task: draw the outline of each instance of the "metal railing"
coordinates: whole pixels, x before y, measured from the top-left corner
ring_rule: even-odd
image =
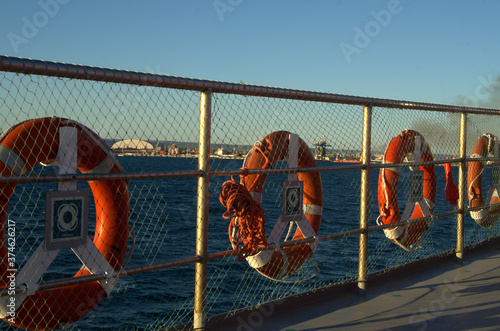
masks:
[[[332,172],[352,170],[360,170],[359,228],[311,238],[280,243],[281,247],[299,245],[317,240],[321,242],[359,235],[358,275],[357,279],[359,291],[365,292],[368,275],[368,237],[371,232],[418,222],[429,221],[428,217],[417,219],[405,220],[395,224],[370,226],[370,173],[377,169],[427,165],[440,165],[448,162],[459,163],[459,197],[457,210],[434,214],[430,219],[434,221],[440,218],[456,215],[457,227],[455,251],[458,259],[463,259],[464,239],[464,220],[467,212],[491,207],[489,205],[473,208],[466,208],[466,164],[471,161],[483,161],[500,160],[500,158],[467,158],[467,123],[469,114],[500,116],[500,110],[494,109],[478,108],[352,96],[242,84],[231,83],[176,77],[35,60],[0,56],[0,71],[31,75],[51,76],[62,78],[173,89],[200,91],[199,108],[198,166],[196,170],[135,173],[16,176],[0,177],[0,183],[32,183],[69,181],[163,179],[194,177],[198,177],[196,229],[196,251],[195,256],[179,260],[157,263],[147,266],[124,269],[115,276],[124,276],[170,268],[195,263],[195,290],[193,327],[198,330],[205,329],[207,318],[207,266],[211,261],[236,255],[236,250],[209,253],[207,240],[209,212],[209,194],[210,178],[248,174],[280,174],[304,172]],[[210,170],[212,101],[214,94],[224,94],[354,105],[363,106],[361,163],[356,165],[328,166],[310,168]],[[396,164],[372,163],[372,124],[374,107],[430,111],[435,112],[456,113],[460,114],[460,143],[459,158],[451,160],[438,160],[427,162],[411,162]],[[39,286],[39,290],[56,288],[62,286],[93,282],[105,279],[105,275],[90,275],[45,282]],[[257,250],[276,249],[272,245]],[[16,293],[22,293],[26,289],[18,288]],[[0,295],[8,294],[5,289]]]

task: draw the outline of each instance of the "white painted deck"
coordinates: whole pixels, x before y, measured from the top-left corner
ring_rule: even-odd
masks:
[[[392,282],[381,282],[369,287],[365,298],[361,298],[357,293],[340,295],[304,306],[299,309],[273,312],[271,306],[265,307],[258,311],[236,319],[237,323],[229,328],[214,328],[218,330],[255,331],[259,330],[306,331],[343,330],[500,330],[500,251],[493,248],[466,257],[463,264],[448,261],[430,269],[408,275]]]

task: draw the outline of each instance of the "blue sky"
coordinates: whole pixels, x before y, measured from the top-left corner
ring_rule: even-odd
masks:
[[[0,24],[0,53],[6,55],[199,78],[375,97],[441,103],[458,103],[463,95],[482,101],[489,99],[487,84],[495,81],[499,74],[500,44],[500,2],[492,0],[472,1],[389,0],[355,1],[242,0],[144,1],[111,1],[42,0],[38,1],[9,1],[3,3]]]

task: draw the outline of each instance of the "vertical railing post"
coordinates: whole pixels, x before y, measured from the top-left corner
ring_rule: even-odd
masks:
[[[459,185],[459,192],[458,209],[459,213],[457,215],[457,233],[456,254],[456,258],[458,262],[463,262],[464,236],[464,224],[465,212],[466,190],[466,148],[467,140],[466,142],[467,130],[467,113],[463,112],[461,115],[460,130],[460,147],[459,151],[460,155],[459,177],[458,181]]]
[[[197,218],[196,243],[196,256],[200,257],[201,261],[196,263],[195,270],[195,286],[194,317],[193,324],[194,330],[205,330],[206,325],[206,302],[207,280],[207,246],[209,211],[208,205],[209,201],[209,197],[210,143],[211,119],[211,90],[201,92],[200,100],[199,139],[199,147],[198,168],[203,173],[198,179]]]
[[[360,294],[364,295],[366,291],[368,256],[368,234],[367,230],[369,223],[369,204],[370,172],[371,150],[371,130],[372,108],[371,106],[364,106],[363,113],[362,161],[364,167],[361,171],[361,183],[360,206],[360,228],[365,230],[360,235],[359,248],[358,289]]]

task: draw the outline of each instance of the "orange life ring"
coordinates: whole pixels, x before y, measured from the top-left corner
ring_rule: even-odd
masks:
[[[5,157],[0,158],[0,176],[20,175],[29,170],[38,163],[51,163],[57,158],[59,145],[59,128],[67,126],[76,128],[78,133],[77,152],[78,168],[81,172],[92,173],[119,173],[123,170],[106,145],[94,132],[75,122],[61,118],[39,118],[18,124],[7,131],[0,138],[0,149]],[[107,294],[98,281],[36,292],[32,295],[26,297],[16,311],[14,324],[6,318],[2,318],[7,322],[24,329],[35,330],[56,329],[75,322],[91,311]],[[93,243],[114,270],[120,270],[126,252],[129,234],[128,220],[129,216],[129,197],[127,184],[125,180],[88,181],[95,199],[96,211],[96,228]],[[0,183],[0,288],[7,288],[9,281],[8,253],[5,239],[7,210],[10,198],[14,191],[16,183]],[[81,269],[73,277],[89,275],[89,271]]]
[[[402,217],[399,210],[398,201],[398,190],[399,172],[400,168],[384,168],[379,172],[378,189],[378,200],[380,216],[382,224],[391,224],[400,222]],[[433,161],[432,153],[430,148],[423,138],[418,132],[411,130],[405,130],[391,140],[385,153],[384,159],[383,163],[402,163],[407,155],[414,152],[415,146],[415,138],[419,136],[421,140],[420,157],[420,162]],[[411,246],[418,242],[424,232],[431,226],[429,220],[424,222],[412,223],[407,226],[399,226],[383,230],[386,236],[392,241],[404,247]],[[419,167],[423,172],[423,202],[431,213],[433,212],[436,194],[436,177],[434,165],[425,165]],[[424,217],[423,210],[419,203],[414,203],[414,208],[409,219],[415,219]]]
[[[467,187],[467,191],[470,207],[479,207],[484,206],[485,202],[483,198],[482,175],[485,166],[484,162],[478,161],[471,161],[468,166]],[[476,223],[485,228],[493,226],[500,215],[500,207],[491,207],[489,208],[469,212],[471,216],[476,222]],[[483,158],[494,154],[494,145],[492,142],[497,138],[490,134],[485,134],[479,138],[474,147],[471,156],[473,158]],[[497,188],[500,183],[492,183],[492,186],[488,195],[488,204],[495,204],[500,203],[499,194]]]
[[[247,262],[260,273],[271,278],[284,278],[300,268],[303,264],[314,252],[308,243],[284,248],[278,251],[262,251],[246,258]],[[286,159],[289,151],[290,133],[285,131],[278,131],[270,134],[260,141],[258,149],[254,148],[247,155],[243,167],[250,169],[261,169],[272,168],[276,162]],[[319,172],[298,172],[298,179],[303,182],[303,211],[313,231],[317,235],[320,227],[322,215],[323,197],[321,179]],[[261,204],[264,187],[267,175],[265,174],[243,176],[242,183],[250,193],[255,201]],[[302,139],[298,138],[299,142],[298,151],[298,167],[316,167],[316,162],[311,151]],[[298,227],[292,240],[304,239],[306,237]]]

